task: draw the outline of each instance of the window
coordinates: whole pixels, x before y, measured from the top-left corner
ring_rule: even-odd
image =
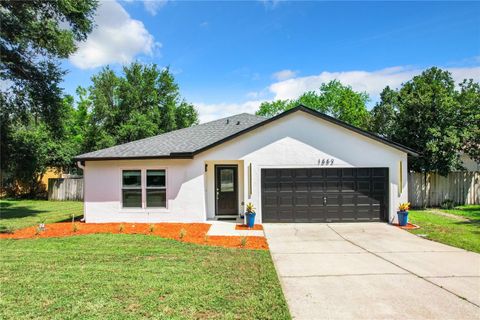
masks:
[[[122,202],[124,208],[166,208],[166,170],[158,169],[153,170],[127,170],[122,170]],[[145,205],[143,205],[143,201],[146,201]]]
[[[146,177],[147,181],[146,186],[146,207],[153,207],[166,208],[166,177],[165,170],[146,170]]]
[[[122,197],[123,207],[127,207],[142,208],[142,197],[141,174],[141,170],[124,170],[122,173]]]

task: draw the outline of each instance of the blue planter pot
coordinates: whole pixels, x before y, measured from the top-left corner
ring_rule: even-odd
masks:
[[[406,226],[408,222],[408,211],[398,211],[397,213],[398,217],[399,225],[402,226]]]
[[[247,221],[247,225],[249,228],[253,228],[254,226],[256,213],[252,212],[254,213],[246,213]]]

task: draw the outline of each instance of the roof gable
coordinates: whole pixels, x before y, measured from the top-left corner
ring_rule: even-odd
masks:
[[[127,159],[172,158],[191,158],[198,154],[248,132],[284,117],[295,112],[304,112],[384,144],[414,156],[418,155],[414,150],[397,143],[356,127],[307,107],[300,105],[276,116],[269,118],[262,117],[245,113],[178,130],[155,136],[80,155],[75,158],[78,160],[102,160]]]

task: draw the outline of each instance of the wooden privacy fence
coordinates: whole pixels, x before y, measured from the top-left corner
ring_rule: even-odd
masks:
[[[83,200],[84,181],[83,177],[72,177],[68,178],[50,178],[48,181],[48,200]]]
[[[427,174],[426,183],[424,173],[409,173],[408,180],[408,191],[409,201],[413,207],[436,207],[441,205],[444,200],[453,200],[455,204],[480,204],[480,171],[475,172],[452,172],[445,176],[435,173],[431,173]]]

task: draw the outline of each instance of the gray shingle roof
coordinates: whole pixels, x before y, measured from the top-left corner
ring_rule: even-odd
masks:
[[[301,105],[269,118],[244,113],[194,126],[151,137],[80,155],[75,158],[79,160],[135,159],[156,158],[191,158],[196,154],[244,133],[274,121],[294,112],[300,111],[305,112],[354,132],[395,148],[414,156],[419,156],[416,151],[395,142],[379,136],[375,134],[353,126],[337,119]]]
[[[88,153],[82,154],[76,157],[77,160],[114,159],[150,158],[173,157],[177,156],[180,157],[184,154],[190,154],[209,146],[215,143],[266,120],[266,118],[246,113],[240,114],[198,125],[139,140]]]

